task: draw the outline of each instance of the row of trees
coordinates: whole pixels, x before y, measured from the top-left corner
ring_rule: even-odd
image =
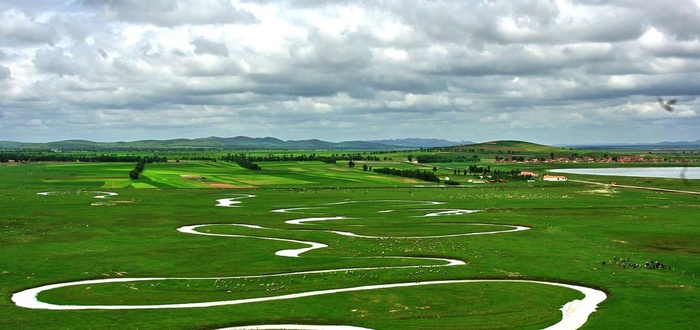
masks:
[[[478,162],[481,160],[478,155],[474,155],[470,157],[465,155],[451,154],[434,154],[430,155],[420,155],[416,156],[416,160],[420,163],[442,163],[459,162],[463,163],[470,162]],[[409,161],[411,161],[413,157],[409,156]]]
[[[86,155],[66,153],[46,153],[28,152],[14,151],[8,152],[4,151],[0,153],[0,162],[5,163],[10,161],[21,162],[138,162],[144,157],[135,155],[108,155],[104,154],[94,155]],[[147,156],[157,162],[167,162],[168,158],[155,155]]]
[[[469,174],[487,174],[491,172],[491,167],[490,165],[486,167],[474,165],[470,165],[465,171],[465,176],[468,169]]]
[[[234,162],[240,166],[247,169],[252,170],[261,170],[261,168],[258,164],[254,163],[251,159],[244,154],[240,154],[234,155],[229,154],[227,155],[222,157],[222,160],[232,162]]]
[[[134,169],[129,172],[129,174],[130,178],[135,180],[139,178],[140,174],[142,173],[145,168],[146,163],[152,163],[156,160],[155,159],[150,157],[143,157],[137,162]]]
[[[496,170],[498,169],[491,171],[490,175],[492,179],[501,180],[519,180],[523,181],[525,180],[532,179],[532,177],[530,176],[524,176],[520,175],[521,171],[517,169],[513,170],[506,171]]]
[[[319,161],[330,164],[334,164],[337,162],[338,158],[334,156],[322,156],[314,154],[308,155],[298,155],[290,154],[276,155],[272,154],[255,156],[251,155],[239,154],[235,157],[244,157],[249,160],[253,162],[276,162],[299,161]],[[230,160],[233,156],[229,154],[220,158],[223,160]]]
[[[366,153],[356,153],[352,154],[334,154],[330,156],[333,157],[337,159],[342,161],[347,160],[349,161],[352,160],[377,161],[380,161],[381,159],[380,157],[371,155],[367,155]]]
[[[529,176],[521,176],[521,170],[517,169],[504,171],[496,169],[492,170],[490,166],[485,167],[473,165],[471,165],[466,169],[462,170],[458,169],[454,169],[453,172],[454,175],[484,175],[494,179],[524,180],[531,179],[533,178]]]
[[[440,182],[440,180],[434,172],[430,172],[426,170],[422,171],[418,169],[410,170],[412,169],[403,169],[389,168],[385,167],[383,168],[379,168],[373,169],[373,172],[378,173],[398,176],[417,179],[426,181],[435,182]]]

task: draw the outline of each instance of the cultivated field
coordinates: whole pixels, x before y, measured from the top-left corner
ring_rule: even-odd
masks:
[[[574,182],[534,182],[469,184],[461,177],[462,186],[446,188],[433,183],[363,171],[361,166],[412,167],[383,159],[349,168],[345,163],[297,162],[262,163],[262,171],[249,171],[232,163],[191,161],[148,164],[140,179],[130,180],[127,174],[134,163],[41,163],[0,165],[1,241],[3,252],[0,261],[0,329],[67,328],[210,329],[259,325],[340,325],[374,329],[535,329],[548,328],[618,329],[622,328],[695,329],[698,323],[700,252],[698,214],[700,198],[699,194],[641,190]],[[575,179],[619,184],[700,191],[697,180],[614,178],[571,175]],[[436,172],[441,177],[453,175],[447,164]]]

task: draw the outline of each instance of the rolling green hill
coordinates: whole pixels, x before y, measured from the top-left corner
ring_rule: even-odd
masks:
[[[445,148],[446,150],[455,151],[470,151],[487,152],[517,154],[543,154],[569,152],[575,149],[550,146],[523,141],[507,140],[500,140],[498,141],[493,141]],[[582,152],[586,153],[590,151],[584,150],[575,150],[580,153]]]

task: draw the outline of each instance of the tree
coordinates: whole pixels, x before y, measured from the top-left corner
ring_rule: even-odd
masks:
[[[407,156],[408,162],[412,162],[413,160],[413,156],[411,155],[409,155]]]
[[[367,164],[363,164],[363,171],[368,171],[368,167]]]
[[[351,159],[348,163],[349,168],[352,168],[350,169],[354,168],[355,164]]]
[[[135,166],[135,168],[129,172],[129,175],[131,179],[138,179],[140,174],[145,168],[145,164],[148,163],[152,163],[154,160],[149,157],[145,157],[140,159],[139,160]]]

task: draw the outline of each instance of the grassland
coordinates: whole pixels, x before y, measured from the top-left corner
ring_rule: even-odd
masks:
[[[303,298],[207,308],[57,311],[16,307],[11,298],[15,292],[48,284],[97,279],[140,278],[179,278],[72,286],[40,293],[39,300],[57,304],[109,304],[136,305],[201,302],[276,296],[316,290],[423,281],[482,279],[524,279],[576,284],[604,290],[609,296],[590,317],[583,329],[653,328],[658,329],[695,329],[700,320],[696,312],[699,300],[700,252],[698,215],[699,195],[595,186],[576,182],[513,182],[506,184],[469,184],[463,179],[460,188],[416,187],[425,183],[348,168],[346,163],[294,162],[263,163],[261,172],[245,170],[232,163],[187,161],[149,164],[139,180],[127,179],[131,163],[45,163],[0,165],[0,194],[3,255],[0,259],[0,328],[18,329],[72,328],[206,329],[255,324],[341,324],[378,329],[541,329],[561,320],[561,305],[582,295],[566,288],[524,283],[471,283],[348,292]],[[210,234],[248,236],[319,242],[328,246],[292,258],[276,256],[275,251],[302,248],[304,244],[247,237],[186,235],[176,229],[195,224],[216,224],[200,229]],[[570,176],[578,179],[700,191],[696,180]],[[414,237],[449,235],[501,230],[504,225],[527,226],[529,230],[504,234],[419,238]],[[411,167],[403,161],[407,151],[365,164],[372,166]],[[482,163],[505,168],[544,170],[546,165]],[[465,265],[432,267],[436,260],[415,258],[461,259]],[[476,210],[480,212],[430,217],[423,215],[448,210]],[[339,217],[335,220],[293,224],[289,219]],[[453,176],[450,167],[468,164],[439,164],[438,176]],[[659,261],[664,269],[627,266]],[[219,198],[239,201],[231,207],[216,206]],[[347,232],[383,238],[347,237],[333,232]],[[98,198],[104,191],[117,192],[116,196]],[[322,270],[364,268],[326,272]]]

